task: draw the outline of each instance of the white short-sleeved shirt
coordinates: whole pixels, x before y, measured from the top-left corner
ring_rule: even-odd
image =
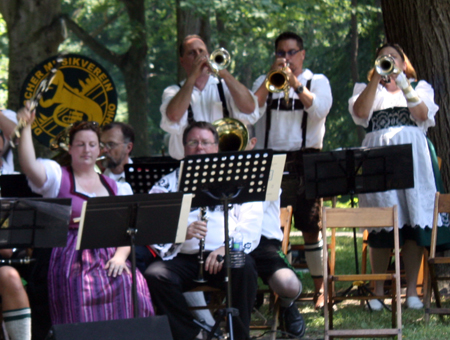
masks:
[[[7,155],[3,160],[3,164],[1,172],[3,174],[10,174],[14,173],[14,162],[13,153],[10,149]],[[11,110],[5,109],[3,110],[2,111],[4,116],[16,124],[17,124],[17,119],[16,112],[15,112]],[[5,143],[9,143],[9,137],[11,136],[5,136]],[[4,149],[6,146],[5,144]]]
[[[311,86],[310,90],[313,96],[313,101],[312,106],[306,109],[308,113],[306,135],[306,148],[312,148],[321,149],[323,145],[326,118],[332,106],[332,94],[330,85],[328,79],[322,74],[313,74],[309,69],[305,69],[297,78],[305,88],[308,81],[311,80]],[[300,150],[302,146],[302,131],[301,126],[304,110],[285,111],[272,109],[271,114],[271,124],[268,141],[268,148],[278,151],[293,151]],[[264,106],[259,108],[261,117],[255,126],[256,136],[258,140],[256,148],[260,149],[264,148],[265,135],[266,131],[266,117],[265,115],[267,103]],[[254,83],[252,90],[256,92],[265,80],[267,75],[261,75]],[[272,99],[280,104],[284,97],[284,93],[273,93]],[[289,91],[289,96],[292,100],[292,106],[299,98],[292,87]]]

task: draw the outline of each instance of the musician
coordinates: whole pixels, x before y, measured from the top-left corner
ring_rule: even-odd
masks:
[[[406,304],[408,308],[417,309],[423,308],[423,304],[417,296],[416,284],[423,253],[423,247],[430,245],[431,228],[433,220],[434,196],[437,189],[432,165],[431,156],[426,137],[427,129],[435,125],[435,116],[439,108],[434,101],[434,91],[431,85],[423,80],[416,82],[416,72],[401,47],[397,44],[387,43],[376,50],[376,57],[388,56],[392,58],[398,71],[391,74],[384,80],[375,68],[368,73],[369,84],[355,83],[353,95],[349,100],[349,110],[355,123],[366,128],[367,134],[362,143],[363,146],[372,147],[401,144],[412,144],[414,169],[414,188],[359,195],[359,206],[364,207],[373,207],[398,206],[398,222],[400,230],[400,240],[405,267],[407,288],[406,295]],[[375,273],[386,272],[393,244],[393,232],[369,233],[370,253],[372,268]],[[439,227],[438,244],[448,243],[450,239],[449,228]],[[376,281],[375,295],[383,295],[383,281]],[[379,300],[371,300],[370,305],[373,310],[381,310],[383,306]]]
[[[63,167],[51,160],[36,159],[35,152],[32,141],[31,126],[35,117],[35,112],[29,112],[29,105],[19,110],[18,117],[26,122],[18,148],[20,164],[32,190],[46,197],[72,198],[72,212],[66,247],[53,248],[50,260],[48,279],[50,307],[52,323],[56,324],[124,319],[133,317],[131,289],[132,285],[131,266],[126,260],[131,247],[88,249],[80,251],[76,250],[78,227],[82,206],[89,197],[112,196],[123,193],[121,186],[111,179],[95,172],[95,162],[100,153],[100,134],[97,122],[79,122],[73,125],[69,133],[69,154],[71,158],[71,166]],[[144,317],[154,314],[147,285],[141,274],[137,273],[137,291],[139,299],[139,316]]]
[[[224,220],[223,211],[221,206],[206,208],[207,222],[198,220],[199,209],[194,209],[190,212],[185,242],[174,245],[162,245],[157,247],[161,256],[166,261],[157,261],[152,263],[145,272],[156,308],[159,313],[168,315],[173,336],[175,340],[190,340],[195,338],[201,329],[193,321],[182,293],[196,287],[198,283],[194,282],[199,272],[198,254],[199,250],[199,240],[205,237],[205,278],[211,286],[225,288],[224,277],[225,271],[223,258],[225,254],[224,235]],[[235,339],[245,339],[249,334],[249,325],[257,288],[257,274],[253,259],[245,253],[245,264],[244,268],[232,268],[232,305],[239,310],[239,317],[233,320]],[[262,202],[233,205],[229,212],[229,231],[231,235],[236,229],[242,233],[244,240],[244,248],[247,253],[256,247],[261,236],[262,208]],[[195,122],[186,129],[183,135],[183,142],[186,156],[218,152],[218,136],[214,126],[206,122]],[[177,191],[179,169],[162,178],[151,190],[151,193],[163,193]],[[243,331],[239,325],[239,319],[245,327]]]
[[[264,283],[270,287],[280,297],[280,328],[285,331],[299,338],[304,335],[306,327],[303,318],[295,304],[295,300],[299,297],[302,291],[302,284],[292,267],[288,263],[286,257],[281,255],[281,244],[283,240],[283,232],[280,227],[280,199],[273,201],[267,201],[263,202],[264,215],[262,225],[262,235],[258,246],[250,254],[255,261],[258,274],[262,279]],[[253,126],[247,126],[249,133],[249,141],[246,150],[252,150],[258,141],[255,135]]]
[[[257,148],[270,148],[278,152],[288,154],[284,171],[290,174],[283,177],[282,186],[281,206],[292,205],[296,228],[302,231],[305,243],[305,251],[306,261],[315,285],[315,308],[323,308],[323,284],[322,241],[320,235],[320,200],[307,200],[305,196],[305,189],[303,181],[303,169],[302,158],[303,154],[321,152],[325,130],[325,122],[332,104],[332,94],[328,79],[322,74],[315,74],[303,67],[306,54],[301,37],[295,33],[285,32],[278,36],[275,42],[275,59],[269,71],[282,70],[289,76],[289,103],[285,102],[283,93],[269,93],[265,85],[266,75],[260,76],[253,85],[253,90],[258,99],[259,108],[263,116],[256,125]]]
[[[10,138],[17,124],[16,112],[5,109],[0,110],[0,153],[1,157],[0,160],[0,164],[1,174],[10,174],[14,173],[14,166],[13,153],[10,147]]]
[[[11,340],[31,340],[31,312],[27,294],[26,293],[20,276],[16,269],[10,266],[0,266],[0,293],[2,304],[2,311],[5,328]],[[0,257],[5,258],[10,258],[13,252],[12,249],[0,249]]]
[[[184,151],[182,137],[184,129],[194,121],[203,121],[212,122],[227,115],[249,123],[254,124],[260,117],[255,96],[243,85],[239,82],[225,69],[218,72],[219,78],[215,77],[210,74],[212,70],[208,64],[209,56],[206,46],[201,37],[194,35],[187,35],[181,44],[179,52],[181,65],[186,72],[187,78],[179,84],[170,86],[164,90],[160,109],[162,117],[160,125],[162,129],[170,134],[169,147],[169,153],[173,158],[180,159],[184,157]]]
[[[120,122],[113,122],[102,127],[101,137],[102,149],[102,155],[106,157],[102,162],[102,164],[105,168],[103,174],[118,182],[125,183],[125,173],[124,168],[125,164],[131,164],[132,162],[130,155],[133,149],[134,141],[135,137],[133,128],[128,124]]]

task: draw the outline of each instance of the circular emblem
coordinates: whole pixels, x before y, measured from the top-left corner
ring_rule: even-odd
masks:
[[[20,98],[22,103],[35,97],[36,93],[44,88],[45,89],[36,106],[36,118],[32,126],[33,135],[43,144],[49,146],[50,140],[67,127],[77,121],[96,121],[100,126],[113,122],[117,108],[117,92],[112,79],[103,67],[95,61],[82,55],[72,54],[67,55],[51,57],[38,65],[30,72],[23,85]],[[41,86],[42,82],[46,86]],[[52,73],[52,77],[48,77]]]

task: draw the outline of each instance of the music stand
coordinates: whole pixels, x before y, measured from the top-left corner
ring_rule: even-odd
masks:
[[[218,327],[222,317],[227,317],[230,339],[234,340],[232,316],[239,316],[238,310],[232,307],[231,292],[231,265],[229,243],[228,216],[228,207],[230,203],[236,204],[257,201],[274,200],[278,199],[279,191],[286,155],[279,155],[273,156],[273,150],[255,150],[240,152],[225,152],[218,154],[195,155],[187,156],[181,164],[180,170],[179,191],[193,194],[192,207],[198,207],[211,206],[214,201],[223,205],[224,217],[225,259],[226,307],[220,311],[215,323],[208,336],[208,340],[212,338]]]
[[[71,199],[63,198],[26,198],[22,199],[2,198],[0,201],[0,227],[0,248],[16,248],[31,247],[42,248],[65,247],[67,243],[67,235],[71,212]]]
[[[131,185],[134,194],[144,193],[148,193],[154,184],[162,177],[170,173],[179,167],[181,161],[168,157],[143,157],[134,159],[132,164],[126,164],[124,167],[126,181]]]
[[[134,305],[134,316],[137,317],[138,309],[136,278],[136,268],[135,245],[142,245],[168,243],[179,243],[185,241],[188,217],[190,210],[192,195],[179,193],[166,193],[155,195],[142,194],[127,196],[99,197],[90,198],[84,202],[80,219],[80,226],[78,231],[77,250],[126,246],[131,246],[132,280],[132,294]],[[151,228],[160,225],[164,225],[164,228]],[[139,238],[135,237],[139,231]]]
[[[5,174],[0,176],[0,180],[1,196],[4,197],[43,197],[40,195],[35,193],[29,188],[27,180],[25,174]]]
[[[404,189],[414,187],[412,144],[398,145],[365,148],[367,147],[352,148],[320,153],[303,155],[306,198],[310,199],[341,195],[350,195],[351,207],[354,208],[354,194]],[[356,231],[353,228],[353,239],[356,273],[359,274],[359,264],[357,248]],[[363,289],[368,293],[372,293],[364,287],[358,286],[358,294]],[[354,286],[350,286],[343,294],[345,296]]]

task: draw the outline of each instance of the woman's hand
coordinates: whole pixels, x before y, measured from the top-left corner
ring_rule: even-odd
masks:
[[[108,270],[108,276],[118,277],[116,276],[118,275],[122,275],[123,271],[127,272],[125,273],[130,273],[130,271],[126,264],[126,260],[130,252],[130,247],[118,247],[114,256],[106,263],[105,268],[105,270]]]
[[[25,126],[27,125],[31,125],[33,122],[35,118],[35,110],[31,111],[30,110],[30,103],[27,101],[24,107],[20,108],[18,112],[17,113],[17,120],[19,121],[23,121]]]
[[[225,250],[224,246],[223,246],[210,253],[205,262],[205,271],[207,271],[211,274],[216,274],[220,272],[223,266],[224,262]]]

